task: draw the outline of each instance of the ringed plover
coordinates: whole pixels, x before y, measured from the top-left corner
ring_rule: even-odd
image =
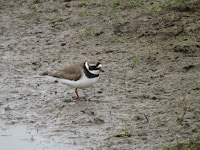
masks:
[[[86,62],[81,62],[67,67],[57,72],[46,72],[40,75],[47,75],[55,78],[62,83],[70,86],[75,88],[75,92],[79,101],[81,100],[78,94],[77,88],[86,88],[92,86],[97,83],[97,82],[99,79],[99,72],[105,72],[101,69],[102,65],[100,62],[96,61],[84,61]]]

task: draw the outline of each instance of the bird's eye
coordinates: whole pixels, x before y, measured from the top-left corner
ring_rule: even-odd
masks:
[[[96,65],[97,67],[102,63],[99,62],[98,61]]]

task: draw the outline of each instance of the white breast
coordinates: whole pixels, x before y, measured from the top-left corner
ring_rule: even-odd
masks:
[[[56,79],[63,84],[67,84],[67,85],[77,88],[86,88],[92,86],[97,83],[97,82],[99,79],[99,77],[91,78],[87,78],[84,73],[83,75],[79,80],[75,81],[73,81],[65,79]]]

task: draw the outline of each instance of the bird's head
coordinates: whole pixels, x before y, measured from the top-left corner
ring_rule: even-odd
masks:
[[[89,61],[85,62],[85,65],[89,72],[93,74],[99,74],[99,71],[104,72],[104,70],[102,70],[102,64],[98,61]]]

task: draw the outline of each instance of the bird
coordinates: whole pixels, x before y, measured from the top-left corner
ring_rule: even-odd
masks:
[[[56,72],[45,72],[39,75],[45,76],[49,76],[53,77],[58,81],[71,87],[75,88],[75,92],[78,100],[81,101],[81,100],[78,94],[78,90],[76,89],[81,88],[79,89],[86,88],[92,86],[98,82],[99,78],[99,72],[104,72],[103,68],[102,70],[102,65],[99,61],[94,60],[88,61],[81,62],[74,64]]]

